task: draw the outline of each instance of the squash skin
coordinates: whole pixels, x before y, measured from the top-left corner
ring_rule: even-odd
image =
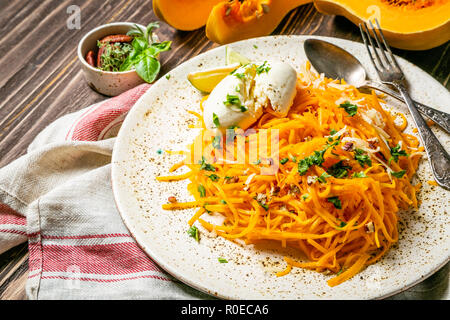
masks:
[[[227,15],[227,9],[229,12],[230,3],[226,0],[215,6],[211,12],[206,25],[206,35],[210,40],[219,44],[225,44],[254,37],[263,36],[271,34],[276,28],[289,11],[301,5],[312,2],[312,0],[259,0],[258,2],[262,3],[268,8],[268,12],[260,14],[259,17],[254,16],[248,16],[240,20],[236,20],[232,15]]]
[[[359,0],[356,5],[353,0],[314,0],[314,4],[317,10],[324,14],[339,15],[345,17],[357,25],[363,21],[367,22],[369,18],[373,19],[374,11],[369,9],[372,6],[376,6],[375,10],[379,10],[379,21],[385,37],[390,46],[401,49],[408,50],[427,50],[438,46],[450,40],[450,1],[446,1],[442,4],[420,10],[402,9],[389,6],[379,0]],[[362,8],[366,8],[363,12]]]
[[[153,10],[158,18],[175,28],[179,30],[190,31],[198,29],[204,26],[213,7],[224,0],[153,0]]]

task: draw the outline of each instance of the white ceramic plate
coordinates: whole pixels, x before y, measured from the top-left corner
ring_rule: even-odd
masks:
[[[181,159],[177,156],[171,156],[166,153],[159,154],[158,150],[185,150],[199,131],[187,127],[196,120],[186,110],[199,110],[199,103],[202,96],[185,78],[190,71],[225,65],[225,47],[219,47],[189,60],[170,72],[170,78],[162,77],[144,94],[129,113],[119,133],[113,153],[112,168],[112,181],[114,194],[118,208],[126,225],[145,252],[166,271],[190,286],[220,298],[235,299],[366,299],[386,297],[406,289],[426,278],[449,260],[450,239],[449,234],[449,192],[441,188],[428,185],[425,181],[432,180],[429,164],[423,160],[418,171],[418,179],[424,184],[419,197],[422,202],[419,210],[399,213],[402,221],[399,243],[379,262],[368,267],[350,280],[336,287],[330,288],[325,281],[330,277],[316,272],[295,268],[286,276],[278,278],[273,273],[285,268],[282,257],[285,252],[279,248],[241,246],[219,237],[213,237],[201,228],[201,240],[199,244],[187,235],[187,222],[195,210],[166,211],[161,208],[169,196],[175,196],[180,202],[192,199],[186,189],[186,181],[161,183],[154,180],[157,175],[166,175],[171,166]],[[297,69],[306,61],[302,43],[310,36],[275,36],[254,39],[233,43],[231,47],[254,61],[263,61],[268,58],[286,61]],[[450,93],[429,75],[402,59],[398,60],[409,80],[414,98],[436,108],[447,106],[450,101]],[[362,44],[333,38],[315,37],[334,43],[355,55],[366,67],[370,77],[376,79],[375,75]],[[443,131],[433,128],[446,148],[450,150],[450,139]],[[389,99],[393,109],[408,114],[406,106]],[[226,258],[229,263],[218,263],[218,257]]]

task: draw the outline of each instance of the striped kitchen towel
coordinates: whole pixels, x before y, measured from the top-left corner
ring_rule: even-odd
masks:
[[[29,146],[28,153],[0,170],[0,253],[28,240],[29,256],[29,270],[26,290],[28,299],[196,299],[209,297],[181,283],[160,269],[138,246],[123,223],[115,206],[110,184],[110,160],[115,137],[126,114],[141,95],[150,87],[147,83],[121,95],[96,104],[80,111],[60,118],[41,132]]]

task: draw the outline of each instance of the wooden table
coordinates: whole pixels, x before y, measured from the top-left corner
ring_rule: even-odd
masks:
[[[1,0],[0,5],[0,64],[1,68],[0,89],[0,167],[4,166],[25,153],[28,145],[44,127],[62,115],[73,112],[106,98],[89,88],[84,80],[76,54],[77,45],[82,36],[95,27],[108,22],[119,21],[130,21],[146,25],[151,21],[157,20],[153,12],[150,0],[109,0],[105,1],[59,0],[33,0],[29,1],[13,0]],[[290,12],[273,34],[306,34],[338,37],[361,42],[358,29],[345,18],[321,15],[311,4],[302,6]],[[172,50],[162,56],[162,75],[181,63],[199,54],[218,46],[208,40],[203,29],[192,32],[178,31],[161,22],[161,27],[157,32],[161,39],[173,41]],[[22,244],[0,255],[0,299],[26,299],[24,289],[27,278],[28,257],[27,244]],[[419,66],[448,88],[450,88],[449,74],[450,66],[450,44],[448,43],[429,51],[413,52],[395,50],[396,54]],[[447,287],[449,264],[431,278],[440,285],[433,297],[440,298]],[[66,10],[73,5],[77,5],[81,10],[81,29],[68,29],[67,22],[70,15]],[[428,289],[433,282],[425,284]]]

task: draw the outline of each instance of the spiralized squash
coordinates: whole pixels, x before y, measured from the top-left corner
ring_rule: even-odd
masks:
[[[213,137],[207,139],[199,138],[205,151],[201,163],[192,161],[191,157],[194,153],[194,143],[186,153],[186,159],[172,167],[172,172],[186,165],[190,170],[185,174],[156,177],[159,181],[190,180],[188,188],[195,200],[186,203],[176,202],[163,205],[165,210],[177,210],[189,208],[199,208],[188,222],[191,226],[198,221],[205,229],[229,240],[240,239],[248,244],[270,240],[278,242],[284,247],[293,247],[303,252],[307,259],[299,262],[290,257],[284,257],[287,267],[276,276],[288,276],[293,266],[336,275],[327,281],[329,286],[336,286],[351,278],[366,266],[374,263],[383,257],[390,247],[398,241],[398,211],[418,206],[416,194],[420,187],[411,183],[421,157],[423,149],[415,137],[404,132],[407,120],[402,116],[396,121],[397,116],[390,113],[383,106],[383,102],[375,93],[365,94],[342,81],[328,79],[312,71],[308,62],[298,74],[297,93],[294,103],[286,117],[280,118],[268,109],[253,127],[256,137],[262,133],[277,132],[280,141],[277,148],[269,147],[269,155],[254,162],[249,157],[249,144],[252,137],[243,135],[237,130],[232,144],[225,145]],[[213,225],[201,217],[210,212],[219,212],[225,219],[222,225]],[[224,152],[246,154],[245,163],[222,161]],[[261,169],[273,165],[276,160],[278,169],[271,175],[261,174]],[[204,128],[201,114],[190,112],[198,116],[198,127]],[[244,139],[244,143],[238,144],[238,139]]]

